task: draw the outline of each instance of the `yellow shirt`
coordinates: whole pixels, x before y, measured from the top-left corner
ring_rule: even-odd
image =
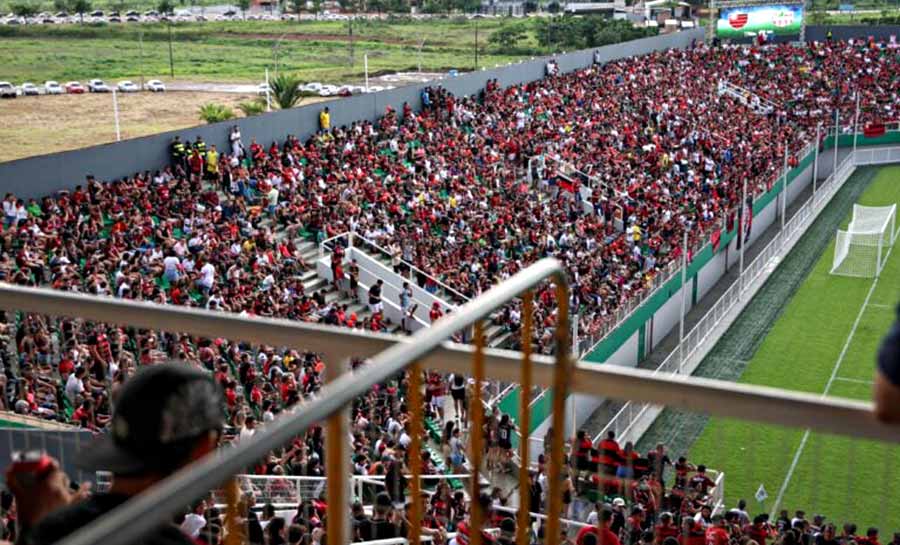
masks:
[[[330,127],[330,113],[323,110],[319,116],[320,124],[320,128],[327,131]]]
[[[218,152],[211,150],[206,153],[205,162],[206,160],[206,168],[208,172],[218,172]]]

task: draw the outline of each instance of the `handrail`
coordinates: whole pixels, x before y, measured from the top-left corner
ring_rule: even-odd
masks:
[[[570,390],[575,392],[671,406],[717,416],[741,418],[765,423],[787,425],[855,437],[900,442],[900,427],[889,426],[873,419],[871,403],[809,394],[697,377],[670,376],[652,371],[618,366],[574,363]],[[84,295],[41,288],[32,288],[0,283],[0,308],[64,316],[78,315],[84,319],[214,337],[223,337],[279,346],[303,348],[324,353],[337,359],[370,354],[392,345],[405,346],[419,342],[419,337],[360,332],[350,329],[276,319],[256,319],[234,314]],[[450,372],[467,372],[474,347],[445,341],[429,355],[420,359],[421,367]],[[520,352],[485,348],[485,362],[492,379],[514,382],[520,379]],[[530,358],[534,368],[534,384],[551,385],[554,358],[535,354]],[[303,406],[307,409],[321,402],[317,399]],[[827,412],[832,418],[821,418]]]
[[[374,356],[361,373],[345,373],[324,386],[316,399],[278,417],[255,435],[253,441],[242,442],[233,448],[220,449],[172,475],[93,523],[76,531],[62,542],[66,545],[92,545],[98,543],[109,545],[125,545],[134,537],[149,531],[172,516],[187,499],[201,496],[244,468],[252,465],[274,448],[287,443],[314,424],[339,411],[357,397],[365,394],[373,385],[388,379],[431,352],[456,332],[471,326],[516,296],[551,277],[560,285],[565,286],[567,279],[561,264],[553,259],[543,259],[513,276],[433,325],[416,333],[412,343],[398,343]]]
[[[383,254],[393,258],[391,252],[374,242],[364,237],[353,231],[348,231],[324,240],[319,244],[320,254],[324,254],[327,243],[335,241],[339,239],[347,237],[349,245],[353,245],[352,238],[357,238],[364,242],[365,244],[374,248]],[[457,303],[464,302],[468,302],[471,298],[465,295],[443,282],[434,275],[425,271],[406,261],[401,258],[400,262],[411,271],[417,271],[433,281],[446,292],[458,299]]]

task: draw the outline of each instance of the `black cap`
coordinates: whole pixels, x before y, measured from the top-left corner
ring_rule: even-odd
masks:
[[[166,363],[142,368],[122,386],[116,403],[109,433],[94,442],[80,454],[78,464],[86,469],[108,471],[120,475],[131,475],[154,471],[170,471],[180,466],[190,452],[194,440],[208,432],[222,429],[222,397],[219,389],[208,374],[183,363]]]

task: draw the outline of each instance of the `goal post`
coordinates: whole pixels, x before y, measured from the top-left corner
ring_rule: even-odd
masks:
[[[897,235],[896,226],[896,205],[877,207],[864,206],[856,204],[853,208],[852,218],[846,230],[837,230],[834,257],[830,274],[859,277],[878,277],[887,259],[889,248],[894,244]]]

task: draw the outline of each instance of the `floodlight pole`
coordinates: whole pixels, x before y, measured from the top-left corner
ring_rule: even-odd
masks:
[[[114,88],[112,91],[113,104],[116,136],[116,141],[120,141],[121,139],[119,113],[117,97],[117,90]]]
[[[840,132],[840,123],[839,125],[840,116],[839,105],[835,113],[835,136],[833,149],[834,153],[833,162],[833,168],[832,175],[836,172],[838,164],[838,148]]]
[[[269,72],[267,67],[265,70],[265,81],[266,89],[265,87],[266,98],[267,112],[271,112],[271,101],[270,97],[269,76]]]
[[[814,156],[813,175],[812,182],[813,198],[815,198],[817,186],[818,164],[819,153],[820,139],[820,130],[823,123],[819,122],[816,127],[816,135],[814,151]],[[813,200],[814,205],[816,200]]]
[[[786,216],[787,185],[788,165],[789,142],[786,138],[784,144],[784,160],[782,176],[782,195],[781,218],[781,230],[783,231],[785,226]]]
[[[854,124],[853,147],[854,157],[857,149],[858,131],[858,125],[860,113],[860,102],[861,94],[858,88],[856,94],[856,100],[855,111]]]
[[[368,53],[364,53],[364,62],[365,84],[365,90],[368,94],[369,90],[369,81],[368,58]]]
[[[141,83],[140,90],[143,91],[144,89],[144,64],[143,60],[144,56],[143,43],[143,31],[140,31],[139,36],[139,41],[140,63],[140,71]]]
[[[169,50],[170,72],[170,77],[174,79],[174,65],[173,54],[172,31],[172,26],[170,21],[168,27]]]
[[[686,301],[687,288],[686,284],[687,274],[687,267],[688,263],[687,259],[688,245],[688,229],[685,227],[683,235],[682,256],[681,287],[681,304],[679,326],[679,343],[678,347],[679,351],[679,374],[683,374],[684,366],[684,335],[685,323]]]
[[[747,205],[746,195],[747,189],[747,180],[745,176],[743,183],[741,198],[740,211],[738,225],[738,231],[737,235],[741,243],[739,255],[739,276],[738,280],[739,284],[738,299],[741,300],[744,288],[743,282],[744,278],[744,262],[745,248],[748,242],[745,236],[744,224],[746,221],[746,216],[745,208]]]

